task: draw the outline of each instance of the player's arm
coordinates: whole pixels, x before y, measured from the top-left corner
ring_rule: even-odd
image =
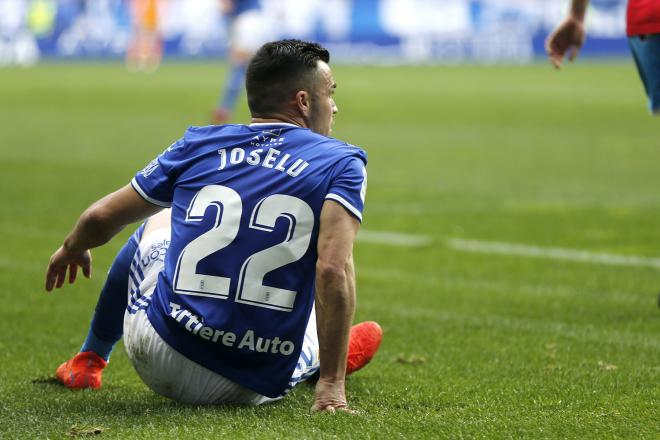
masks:
[[[67,268],[69,269],[69,283],[74,283],[80,265],[84,275],[89,278],[91,274],[91,256],[89,249],[105,244],[128,224],[141,220],[163,209],[144,200],[129,184],[128,185],[104,197],[93,204],[82,213],[71,232],[65,239],[63,245],[51,256],[46,275],[46,290],[51,291],[54,287],[59,288],[63,285],[66,278]]]
[[[320,377],[316,385],[315,400],[312,410],[321,411],[333,411],[337,409],[348,409],[345,394],[345,379],[349,334],[355,308],[355,279],[352,252],[353,245],[359,226],[359,221],[339,204],[329,199],[324,204],[321,213],[318,246],[318,258],[316,266],[316,309],[320,356]]]
[[[584,20],[589,0],[572,0],[568,16],[556,27],[546,40],[546,48],[550,61],[557,69],[561,66],[564,56],[568,53],[569,60],[573,61],[577,55],[585,40]]]

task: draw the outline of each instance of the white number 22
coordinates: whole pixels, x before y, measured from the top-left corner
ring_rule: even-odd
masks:
[[[255,253],[246,259],[241,268],[235,301],[241,303],[283,311],[292,311],[297,292],[263,284],[263,280],[266,274],[280,267],[299,260],[307,252],[314,224],[314,215],[308,204],[296,197],[280,194],[274,194],[263,199],[258,203],[251,214],[249,228],[272,233],[278,218],[282,217],[289,222],[288,232],[284,240],[280,243]],[[231,279],[226,277],[197,273],[197,265],[201,260],[231,244],[238,234],[242,213],[242,201],[238,193],[230,188],[218,185],[208,185],[200,190],[191,201],[186,217],[187,222],[201,222],[208,207],[215,206],[215,220],[212,228],[189,243],[182,251],[178,260],[173,281],[174,290],[177,294],[211,297],[222,299],[228,299]]]

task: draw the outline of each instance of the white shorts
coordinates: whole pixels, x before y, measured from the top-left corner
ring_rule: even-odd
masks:
[[[230,39],[229,44],[232,49],[252,53],[256,52],[263,44],[269,40],[269,35],[266,29],[261,10],[253,9],[240,14],[232,20],[229,30]]]
[[[282,396],[275,398],[269,398],[244,387],[194,362],[173,349],[165,342],[155,330],[148,319],[146,312],[158,278],[158,273],[163,269],[165,252],[169,246],[170,228],[162,228],[151,232],[141,240],[132,265],[129,283],[129,302],[124,321],[124,343],[129,358],[142,381],[158,394],[186,404],[218,404],[255,405],[278,400],[297,384],[307,379],[319,369],[318,343],[315,314],[313,309],[305,335],[301,355],[288,387]]]

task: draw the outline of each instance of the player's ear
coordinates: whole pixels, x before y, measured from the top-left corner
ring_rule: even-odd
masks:
[[[296,93],[295,98],[297,108],[301,115],[305,118],[309,118],[311,115],[311,96],[307,91],[301,90]]]

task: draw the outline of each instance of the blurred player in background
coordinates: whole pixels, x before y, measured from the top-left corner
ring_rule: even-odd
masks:
[[[641,79],[644,85],[649,101],[649,109],[652,114],[660,115],[660,0],[629,0],[627,8],[627,33],[631,50]],[[572,0],[568,16],[549,36],[546,42],[546,49],[551,62],[556,68],[560,68],[566,53],[571,61],[576,57],[585,40],[584,20],[589,0]]]
[[[230,71],[219,100],[212,116],[213,122],[217,124],[223,124],[228,122],[236,106],[237,100],[243,89],[247,65],[252,55],[268,38],[262,14],[260,0],[220,0],[221,9],[227,21],[229,38],[229,55]]]
[[[158,27],[158,0],[132,0],[131,5],[131,14],[133,25],[133,34],[126,53],[126,64],[129,69],[150,72],[156,70],[160,65],[162,58],[163,47]]]
[[[317,44],[292,39],[265,44],[248,66],[246,85],[252,124],[193,127],[135,176],[130,184],[89,206],[49,263],[45,289],[61,288],[69,270],[69,282],[74,282],[79,265],[87,277],[91,272],[91,249],[108,241],[126,225],[153,215],[130,239],[114,260],[100,297],[88,336],[79,354],[59,367],[56,378],[68,388],[98,388],[112,348],[123,334],[127,353],[142,380],[158,394],[189,404],[260,404],[281,398],[297,384],[319,371],[313,410],[332,411],[346,409],[345,376],[365,365],[376,352],[383,333],[373,321],[351,327],[355,305],[355,281],[352,248],[361,221],[366,189],[366,152],[329,136],[337,108],[333,96],[336,85],[329,67],[329,52]]]

